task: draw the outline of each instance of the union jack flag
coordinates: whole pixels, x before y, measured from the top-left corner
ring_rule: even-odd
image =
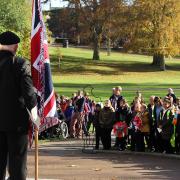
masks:
[[[52,126],[58,123],[58,121],[59,120],[55,121],[54,120],[56,116],[56,104],[54,88],[53,86],[51,74],[50,63],[48,49],[48,44],[46,36],[46,30],[45,25],[43,20],[43,16],[41,6],[41,1],[39,0],[33,0],[32,17],[32,22],[31,43],[31,65],[32,77],[35,90],[37,94],[38,104],[38,113],[41,119],[41,123],[40,130],[41,131],[45,130],[47,126],[50,127],[46,124],[51,124]],[[51,121],[51,123],[48,122]]]

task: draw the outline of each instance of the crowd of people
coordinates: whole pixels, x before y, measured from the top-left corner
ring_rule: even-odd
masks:
[[[95,149],[99,149],[100,140],[102,143],[103,149],[108,150],[112,148],[123,151],[129,148],[132,151],[145,152],[143,151],[180,154],[180,99],[175,96],[173,89],[169,88],[167,94],[163,98],[155,96],[151,96],[148,103],[145,102],[141,93],[137,91],[135,96],[131,104],[128,104],[125,98],[121,95],[122,91],[122,87],[118,86],[112,89],[113,91],[112,96],[103,103],[97,103],[89,97],[88,93],[79,90],[77,93],[73,93],[71,98],[69,98],[56,94],[57,107],[62,113],[69,128],[69,132],[70,138],[81,138],[82,135],[88,136],[91,128],[95,131],[96,141]],[[114,144],[112,147],[111,139],[112,131],[116,138]]]

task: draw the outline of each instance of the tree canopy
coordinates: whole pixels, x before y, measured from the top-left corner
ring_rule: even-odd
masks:
[[[25,0],[7,0],[9,1],[0,0],[0,20],[1,18],[0,25],[0,32],[2,32],[6,30],[10,30],[13,31],[19,35],[21,39],[21,41],[18,54],[20,55],[28,58],[29,56],[30,37],[31,27],[31,3]]]
[[[55,32],[54,36],[59,36],[61,33],[58,29],[62,29],[62,34],[70,34],[75,37],[78,45],[83,41],[86,41],[93,46],[94,53],[93,54],[93,59],[97,60],[101,59],[99,53],[102,42],[108,44],[109,48],[113,45],[114,42],[121,40],[124,50],[131,50],[134,52],[146,53],[154,56],[152,64],[156,66],[161,70],[165,70],[165,56],[171,56],[179,54],[180,50],[180,0],[101,0],[64,0],[69,2],[68,8],[61,9],[61,11],[54,11],[50,14],[51,18],[48,22],[49,28]],[[7,30],[15,31],[21,37],[21,41],[19,54],[26,57],[29,57],[30,36],[31,28],[31,1],[23,0],[7,0],[9,1],[0,0],[0,32]]]
[[[164,56],[175,55],[179,53],[180,43],[180,1],[178,0],[134,0],[134,2],[130,9],[131,16],[128,26],[131,27],[131,37],[130,46],[137,50],[137,49],[146,52],[152,53],[154,58],[153,61],[153,65],[159,66],[161,70],[165,70],[165,63]]]
[[[90,38],[93,45],[93,49],[94,51],[93,56],[93,60],[98,60],[100,59],[99,52],[102,35],[105,35],[107,39],[109,38],[110,34],[109,35],[110,29],[110,21],[114,15],[117,11],[118,7],[122,2],[122,0],[68,0],[69,2],[70,7],[74,8],[76,15],[77,19],[76,19],[78,23],[83,23],[88,29],[90,33]]]

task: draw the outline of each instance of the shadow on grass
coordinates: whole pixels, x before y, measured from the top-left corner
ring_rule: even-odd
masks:
[[[171,87],[172,88],[176,89],[180,89],[178,85],[176,84],[169,83],[169,84],[151,83],[143,83],[139,84],[133,83],[93,83],[74,83],[54,83],[55,88],[56,87],[69,88],[91,88],[105,90],[110,90],[114,87],[121,85],[123,89],[128,90],[132,90],[140,88],[140,89],[147,90],[155,89],[158,90],[167,89]]]
[[[150,65],[151,64],[147,62],[143,62],[127,61],[111,61],[107,60],[103,61],[94,61],[90,59],[86,58],[70,56],[64,56],[60,64],[61,69],[61,73],[67,74],[80,73],[78,74],[94,73],[104,75],[109,75],[124,74],[124,72],[155,72],[159,71],[159,69]],[[56,56],[52,56],[51,59],[52,65],[51,63],[52,71],[55,72],[59,72],[58,65],[58,60]]]
[[[180,64],[176,63],[174,63],[174,64],[170,66],[171,65],[166,65],[166,69],[169,70],[176,71],[180,71]]]

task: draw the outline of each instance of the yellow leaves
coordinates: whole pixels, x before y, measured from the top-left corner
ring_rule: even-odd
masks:
[[[180,24],[180,1],[178,0],[136,0],[133,8],[137,9],[136,10],[135,13],[136,18],[134,24],[136,24],[134,31],[134,36],[133,40],[132,45],[134,44],[136,49],[143,48],[141,47],[146,48],[155,53],[160,53],[166,55],[173,55],[178,53],[179,51]]]

